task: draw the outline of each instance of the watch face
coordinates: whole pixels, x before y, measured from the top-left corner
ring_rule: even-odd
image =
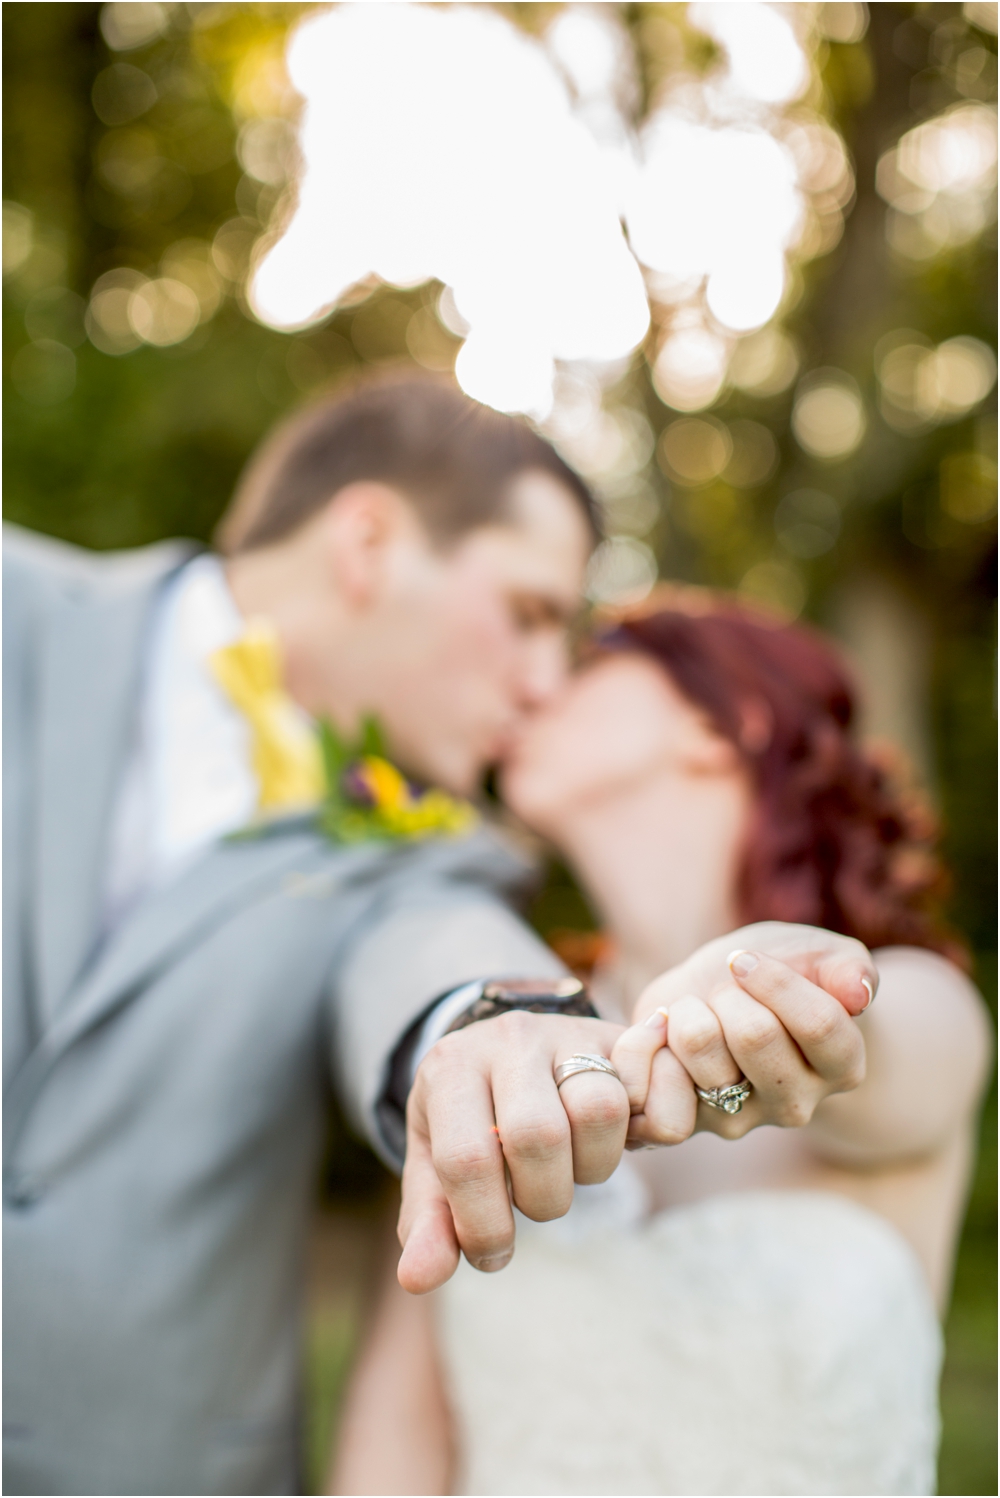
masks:
[[[570,999],[584,993],[584,984],[578,979],[571,977],[558,978],[522,978],[487,983],[483,989],[483,997],[489,999],[522,1001],[538,998]]]

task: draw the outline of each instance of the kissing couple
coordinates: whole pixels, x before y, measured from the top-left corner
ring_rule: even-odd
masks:
[[[598,527],[587,486],[526,423],[476,406],[443,382],[399,379],[362,384],[291,419],[253,457],[210,553],[179,543],[101,557],[16,530],[5,535],[5,1061],[6,1491],[13,1493],[288,1493],[300,1490],[298,1383],[302,1255],[329,1087],[403,1183],[398,1278],[352,1399],[355,1460],[371,1460],[370,1371],[386,1345],[415,1348],[412,1389],[443,1364],[440,1424],[403,1446],[428,1462],[407,1487],[351,1486],[356,1491],[574,1491],[556,1469],[513,1472],[495,1455],[513,1424],[550,1450],[564,1446],[557,1417],[524,1390],[469,1387],[469,1408],[455,1413],[447,1362],[517,1368],[488,1329],[500,1305],[529,1318],[529,1356],[552,1347],[530,1310],[546,1277],[544,1224],[586,1213],[617,1224],[615,1243],[647,1252],[636,1191],[660,1189],[620,1162],[625,1146],[670,1146],[642,1157],[710,1186],[731,1157],[745,1183],[816,1187],[806,1157],[884,1183],[917,1159],[927,1243],[899,1221],[888,1243],[876,1198],[833,1220],[874,1254],[873,1284],[902,1283],[895,1305],[917,1371],[892,1408],[922,1436],[900,1482],[925,1480],[937,1344],[923,1268],[945,1282],[987,1043],[977,997],[923,903],[933,878],[904,879],[897,854],[920,852],[920,829],[869,764],[841,763],[824,716],[791,742],[766,689],[778,665],[746,666],[729,714],[697,652],[681,666],[659,651],[659,615],[624,621],[578,678],[568,680],[567,642]],[[500,761],[512,808],[573,860],[616,944],[593,997],[514,912],[530,872],[519,849],[473,803],[484,768]],[[617,1259],[570,1284],[596,1292],[556,1327],[555,1345],[637,1349],[628,1315],[602,1312],[599,1297],[622,1278]],[[801,800],[826,807],[812,854],[781,843],[765,788],[806,760]],[[697,1229],[698,1243],[813,1242],[764,1207],[764,1224],[731,1215]],[[717,1327],[694,1340],[753,1379],[754,1347],[722,1344]],[[748,1165],[754,1137],[794,1141],[783,1166]],[[699,1297],[656,1310],[656,1278],[647,1287],[650,1320],[668,1325]],[[429,1293],[449,1282],[455,1313],[432,1326]],[[649,1414],[663,1368],[636,1355]],[[723,1491],[667,1487],[653,1456],[653,1485],[591,1491]],[[619,1424],[604,1445],[621,1462],[632,1432]],[[446,1476],[457,1428],[467,1477]],[[844,731],[849,713],[835,690],[825,716]],[[589,1405],[583,1427],[593,1449],[600,1423]],[[664,1201],[694,1200],[676,1178]]]

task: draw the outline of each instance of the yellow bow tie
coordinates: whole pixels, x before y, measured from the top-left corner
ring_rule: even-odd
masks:
[[[326,781],[320,749],[317,739],[283,689],[280,654],[277,637],[272,627],[264,621],[251,621],[242,640],[214,652],[209,658],[210,669],[228,697],[249,722],[253,737],[252,763],[259,782],[259,810],[271,811],[316,805],[325,795]]]

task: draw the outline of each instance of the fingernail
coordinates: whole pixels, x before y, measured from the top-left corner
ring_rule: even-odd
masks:
[[[668,1020],[668,1011],[662,1007],[653,1011],[644,1023],[647,1026],[657,1026],[666,1027]]]
[[[513,1256],[512,1250],[499,1254],[488,1256],[472,1261],[475,1268],[483,1273],[492,1273],[503,1269],[511,1260]]]
[[[747,976],[758,964],[759,958],[751,952],[739,949],[729,954],[727,964],[732,972],[738,977]]]
[[[862,977],[861,982],[868,994],[868,1000],[861,1011],[862,1013],[870,1007],[874,1001],[875,996],[873,986],[870,980],[866,977]]]

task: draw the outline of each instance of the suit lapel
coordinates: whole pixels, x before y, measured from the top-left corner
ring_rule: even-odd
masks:
[[[92,948],[96,934],[111,811],[134,725],[146,624],[153,598],[165,575],[188,555],[178,550],[151,577],[101,594],[85,588],[58,601],[48,619],[40,664],[39,784],[35,860],[35,958],[41,1027],[50,1024]]]
[[[297,836],[223,841],[200,858],[188,871],[159,892],[146,897],[128,917],[82,973],[51,1032],[51,1040],[59,1049],[134,996],[168,965],[180,947],[191,947],[238,909],[281,886],[282,876],[296,868],[309,868],[317,859],[316,836]]]
[[[275,891],[286,879],[291,890],[326,898],[344,885],[359,886],[383,869],[389,850],[372,845],[344,851],[331,869],[328,846],[318,842],[317,836],[290,825],[288,831],[259,839],[225,841],[211,850],[174,883],[143,901],[81,973],[55,1019],[10,1085],[3,1104],[4,1158],[8,1158],[35,1097],[55,1062],[79,1037],[140,995],[185,947],[190,949],[238,910]]]

